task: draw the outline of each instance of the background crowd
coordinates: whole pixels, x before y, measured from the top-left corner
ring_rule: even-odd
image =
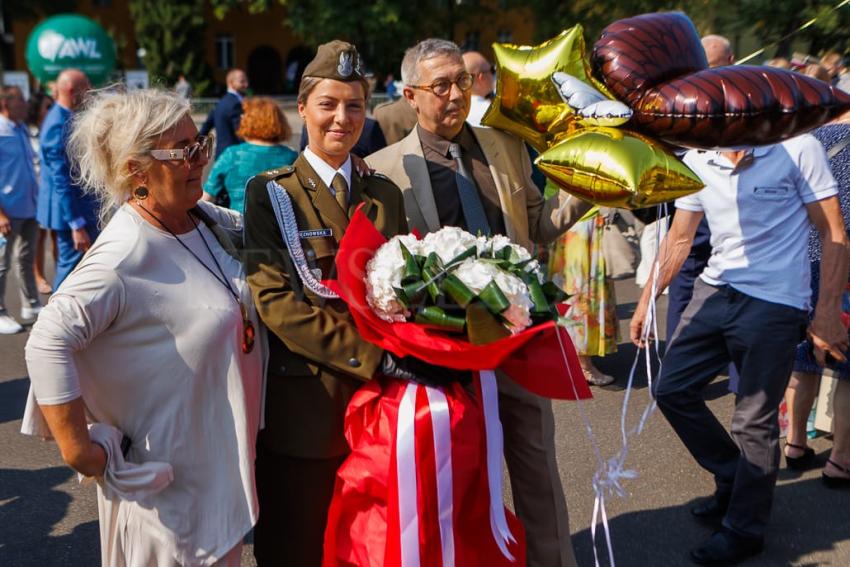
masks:
[[[616,380],[597,369],[592,359],[616,352],[618,341],[613,278],[631,277],[639,260],[651,266],[660,247],[659,292],[669,284],[668,344],[683,343],[700,307],[715,300],[699,287],[712,253],[712,230],[740,230],[711,222],[714,202],[686,200],[670,218],[622,211],[602,209],[585,217],[590,207],[543,183],[532,168],[523,142],[480,124],[495,88],[495,67],[478,52],[461,52],[450,42],[417,45],[401,66],[402,93],[389,81],[390,100],[363,117],[359,132],[326,173],[310,155],[329,128],[308,104],[311,88],[299,96],[299,113],[305,122],[300,149],[288,147],[293,133],[284,112],[273,99],[251,96],[246,73],[236,68],[227,73],[227,92],[198,129],[188,116],[191,87],[183,76],[175,88],[179,96],[144,93],[127,96],[121,107],[105,93],[91,94],[87,77],[68,69],[57,78],[50,97],[42,92],[26,102],[17,87],[1,87],[0,113],[0,334],[14,334],[41,314],[44,294],[56,292],[32,348],[50,352],[51,340],[82,347],[121,316],[122,323],[90,354],[96,361],[141,335],[154,350],[170,355],[209,350],[203,344],[222,344],[213,329],[224,319],[240,327],[263,320],[288,348],[276,367],[282,375],[317,375],[316,360],[332,364],[308,347],[293,349],[290,324],[269,313],[283,305],[275,262],[248,263],[253,291],[238,285],[239,269],[223,231],[241,228],[249,181],[270,170],[310,168],[348,212],[361,168],[373,168],[403,190],[431,187],[431,204],[404,201],[409,226],[424,233],[451,224],[490,229],[538,251],[552,275],[573,298],[565,320],[589,383],[601,387]],[[785,394],[789,423],[784,453],[788,468],[803,469],[815,465],[813,452],[807,445],[806,424],[829,347],[804,340],[800,331],[820,308],[848,311],[845,228],[827,220],[850,219],[850,121],[846,116],[814,131],[813,165],[824,170],[808,204],[836,197],[838,208],[821,218],[800,209],[794,246],[805,241],[809,262],[782,272],[801,299],[794,313],[775,315],[789,326],[785,343],[794,370]],[[569,539],[566,504],[554,464],[552,408],[505,382],[500,384],[507,461],[517,512],[529,530],[529,565],[574,565]],[[227,480],[199,475],[183,506],[236,487],[251,492],[244,475],[254,457],[254,444],[245,442],[259,429],[260,384],[246,379],[260,361],[239,358],[240,343],[210,359],[175,370],[164,354],[160,375],[195,379],[233,360],[244,360],[226,376],[239,401],[198,397],[196,388],[172,392],[169,384],[152,385],[184,399],[154,416],[195,407],[195,417],[171,415],[167,419],[194,419],[205,426],[175,438],[173,429],[163,430],[159,452],[146,453],[144,460],[170,462],[173,469],[144,471],[160,480],[222,449],[203,445],[210,438],[203,410],[239,405],[236,439],[228,426],[214,436],[225,440],[234,465]],[[699,462],[718,478],[717,494],[693,512],[699,519],[722,523],[726,536],[697,549],[696,559],[740,558],[760,551],[776,472],[775,462],[758,476],[700,455],[699,430],[679,434]],[[86,398],[88,409],[106,416],[118,410],[140,421],[127,427],[157,431],[144,412],[114,407],[110,397],[130,384],[115,385],[84,361],[86,378],[69,370],[69,352],[31,365],[33,374],[63,374],[62,388],[35,390],[40,404],[69,404],[62,416],[49,409],[45,415],[68,463],[81,472],[104,470],[103,458],[85,448],[80,389],[101,392],[103,403]],[[266,481],[285,468],[299,488],[336,469],[344,450],[292,449],[275,434],[275,417],[265,415],[271,427],[259,449]],[[823,473],[826,488],[850,487],[850,366],[838,350],[829,364],[838,381],[834,398],[834,447]],[[190,542],[227,565],[240,538],[257,520],[256,501],[234,498],[200,513],[215,519],[221,506],[230,506],[227,527],[204,524]],[[160,299],[171,314],[167,333],[155,336],[125,298],[151,294],[144,281],[167,282],[171,262],[195,266],[195,285],[187,280],[175,296]],[[770,427],[747,438],[764,423],[776,420],[782,389],[733,425],[733,435],[764,449],[753,458],[771,462],[774,431]],[[850,89],[850,74],[841,55],[830,51],[817,58],[807,55],[766,61]],[[700,378],[687,385],[689,395],[720,371],[732,374],[732,390],[744,397],[753,393],[746,380],[756,363],[788,375],[792,367],[732,357],[721,364],[704,364]],[[500,181],[487,172],[490,164],[525,184],[528,233],[511,233],[514,221],[499,207]],[[659,403],[671,423],[710,419],[682,391],[660,391]],[[101,526],[105,557],[151,551],[149,543],[123,539],[113,519]],[[712,67],[735,62],[728,40],[709,35],[702,41]],[[17,268],[22,307],[18,319],[2,308],[7,271]],[[389,376],[394,364],[368,354],[340,361],[350,376],[380,364]],[[779,174],[757,149],[744,167],[768,180]],[[272,562],[282,544],[260,529],[258,559]],[[190,547],[165,529],[153,535],[170,543],[163,553],[177,557]],[[93,139],[128,149],[124,159],[98,157]],[[287,551],[316,542],[315,525],[290,525],[301,536]],[[214,294],[201,308],[233,307],[199,322],[196,293]],[[668,228],[689,243],[673,260],[663,236]],[[82,300],[96,306],[97,317],[71,326],[56,313],[82,318]],[[482,194],[473,212],[456,191],[468,182]],[[90,138],[71,139],[74,116],[84,110]],[[113,431],[92,432],[115,455],[123,439]],[[118,265],[122,277],[105,295],[92,292],[91,281],[111,281]],[[279,492],[270,497],[280,511],[306,496]],[[437,70],[422,63],[436,58],[450,68],[448,85],[439,85]],[[761,496],[736,508],[737,481]],[[735,282],[714,281],[724,301],[735,302]],[[131,251],[142,248],[163,261],[161,267],[140,261]],[[151,351],[143,359],[114,361],[128,370],[136,363],[150,373]],[[721,444],[737,464],[739,451],[723,429]],[[352,81],[321,69],[314,77],[347,84]],[[185,304],[194,306],[191,329],[181,327]],[[402,157],[417,154],[427,166],[412,170]],[[137,410],[144,409],[144,392],[127,393]],[[195,344],[175,344],[171,335],[194,336]],[[770,278],[754,264],[745,278]],[[137,155],[154,150],[167,154],[142,162]],[[653,270],[645,268],[642,283],[652,290]],[[171,167],[170,158],[191,164],[185,172]],[[175,461],[173,454],[182,446],[197,449]],[[692,346],[705,356],[711,351],[703,341]],[[675,364],[664,371],[672,389]],[[100,220],[113,214],[121,206],[104,232]],[[215,201],[240,215],[206,205]],[[117,477],[115,496],[128,480]],[[835,267],[824,282],[824,263]],[[69,286],[62,284],[82,261]],[[110,254],[85,254],[93,246]],[[45,257],[56,261],[53,269],[44,268]],[[316,559],[304,551],[304,565]],[[402,221],[391,232],[407,231]],[[313,523],[323,528],[323,514]],[[737,161],[728,170],[739,174]],[[764,380],[784,383],[782,376]]]

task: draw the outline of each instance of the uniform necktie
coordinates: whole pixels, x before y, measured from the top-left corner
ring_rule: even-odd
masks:
[[[463,162],[460,145],[456,143],[449,143],[449,153],[456,162],[456,181],[463,214],[466,222],[467,231],[476,235],[480,233],[486,236],[490,236],[490,228],[478,190],[472,177]]]
[[[348,186],[345,179],[342,174],[338,173],[334,176],[331,185],[335,194],[335,199],[343,211],[347,214],[348,208]]]

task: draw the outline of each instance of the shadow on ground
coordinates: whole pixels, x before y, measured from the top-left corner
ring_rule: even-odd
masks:
[[[594,357],[592,362],[603,372],[616,377],[616,382],[603,388],[610,390],[622,390],[626,388],[629,377],[629,371],[634,363],[637,352],[637,347],[629,341],[619,342],[617,351],[604,357]],[[648,383],[646,373],[646,350],[642,350],[636,365],[633,385],[634,389],[645,389]],[[658,346],[657,354],[654,344],[649,354],[653,376],[657,376],[659,369],[658,354],[663,354],[666,344],[662,341]]]
[[[0,400],[6,400],[7,402],[0,404],[0,424],[19,419],[23,416],[30,381],[27,377],[0,382]],[[10,404],[7,400],[15,400],[15,404]]]
[[[823,500],[826,489],[819,478],[777,485],[772,516],[766,539],[766,548],[763,554],[742,564],[747,566],[774,567],[789,565],[800,565],[799,559],[818,552],[832,552],[835,544],[847,539],[850,522],[850,508],[836,500],[830,510],[815,510],[810,501]],[[621,514],[609,520],[616,564],[620,567],[668,566],[689,565],[688,554],[690,549],[699,545],[710,536],[713,530],[698,523],[690,514],[690,509],[699,499],[695,499],[683,505]],[[594,565],[593,549],[590,528],[573,535],[572,539],[579,565]],[[603,529],[600,524],[597,529],[596,544],[601,565],[608,565],[608,553]]]
[[[0,565],[97,565],[100,561],[98,526],[96,521],[87,522],[76,526],[70,534],[58,536],[51,535],[55,527],[65,516],[72,498],[69,494],[56,489],[73,475],[72,470],[66,467],[52,467],[36,470],[0,469],[0,561]]]

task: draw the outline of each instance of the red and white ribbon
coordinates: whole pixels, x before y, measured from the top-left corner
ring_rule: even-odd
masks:
[[[419,524],[418,520],[415,439],[414,425],[416,410],[416,397],[418,385],[410,382],[406,387],[405,392],[399,407],[396,442],[396,460],[398,487],[399,519],[401,546],[401,563],[403,567],[419,567],[420,563],[419,546]]]
[[[508,543],[517,543],[508,526],[502,496],[502,481],[503,433],[498,411],[498,393],[495,372],[491,370],[482,370],[480,374],[480,381],[486,438],[486,449],[488,480],[490,497],[490,525],[493,536],[502,554],[511,561],[516,560],[508,549]]]
[[[447,398],[441,389],[410,383],[406,385],[399,408],[396,438],[396,471],[398,486],[398,499],[401,567],[420,567],[420,513],[418,506],[416,419],[427,420],[423,410],[429,415],[433,441],[434,460],[436,475],[436,494],[442,567],[455,567],[455,548],[453,518],[454,508],[451,427],[451,417]],[[503,440],[498,411],[498,396],[495,372],[481,371],[480,382],[486,440],[487,470],[490,501],[490,523],[493,536],[504,556],[511,561],[515,560],[508,550],[508,544],[516,541],[508,526],[502,499],[502,474]],[[427,407],[417,407],[417,398],[421,388],[425,389]],[[428,443],[428,439],[420,439],[419,443]]]
[[[437,482],[438,513],[441,541],[442,558],[444,567],[454,567],[455,552],[453,522],[453,482],[451,432],[451,421],[448,402],[445,395],[439,388],[425,387],[430,407],[433,431]]]

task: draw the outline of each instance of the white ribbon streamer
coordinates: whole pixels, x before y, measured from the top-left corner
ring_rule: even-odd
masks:
[[[629,374],[621,414],[620,424],[622,445],[620,450],[612,457],[606,460],[602,458],[600,448],[583,405],[573,384],[577,405],[588,436],[599,464],[592,483],[595,494],[594,508],[592,517],[591,532],[595,563],[596,567],[600,566],[596,543],[596,534],[597,524],[601,521],[605,536],[610,566],[615,567],[612,541],[605,503],[607,495],[626,497],[627,493],[622,484],[622,480],[638,478],[637,472],[625,469],[625,462],[629,452],[630,440],[642,432],[649,418],[657,407],[652,395],[653,381],[651,362],[651,348],[647,346],[645,354],[646,371],[649,387],[650,401],[642,413],[637,425],[629,430],[627,426],[627,416],[634,380],[642,349],[638,349]],[[653,266],[652,289],[641,338],[648,344],[650,336],[658,336],[656,295],[658,291],[657,282],[660,271],[658,260],[660,245],[660,236],[656,234],[656,260]],[[568,359],[559,328],[557,335],[563,359],[568,368]],[[659,205],[659,217],[663,219],[666,215],[666,205]],[[657,340],[654,347],[656,359],[661,362]]]
[[[503,433],[498,411],[498,395],[495,372],[491,370],[481,370],[480,375],[486,442],[487,471],[490,500],[490,523],[493,536],[501,552],[509,561],[516,561],[508,549],[508,544],[517,542],[507,524],[502,496]]]
[[[426,393],[428,398],[433,429],[435,458],[437,479],[438,514],[441,538],[442,560],[443,567],[455,567],[455,550],[453,528],[453,477],[451,453],[452,448],[451,433],[451,421],[448,403],[445,395],[440,389],[426,386]]]
[[[420,567],[418,510],[417,501],[417,489],[415,443],[415,434],[414,427],[416,408],[416,399],[418,384],[408,382],[399,407],[396,442],[396,460],[398,488],[401,563],[402,567]]]

